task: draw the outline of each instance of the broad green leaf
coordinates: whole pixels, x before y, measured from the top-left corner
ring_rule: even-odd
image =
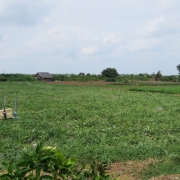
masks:
[[[31,169],[29,168],[23,168],[21,169],[16,172],[17,177],[18,176],[24,177],[27,173],[31,171]]]
[[[59,150],[56,154],[56,157],[61,161],[59,162],[64,163],[65,159],[63,155]]]
[[[16,165],[19,167],[21,167],[26,166],[26,167],[34,164],[34,162],[32,161],[28,161],[24,162],[21,162]]]
[[[91,179],[96,180],[100,180],[99,176],[97,175],[96,175]]]
[[[0,176],[0,179],[3,180],[10,180],[14,179],[14,176],[8,174],[4,174]]]
[[[8,171],[8,164],[4,162],[2,162],[1,164],[0,162],[0,167],[5,170]]]
[[[67,165],[75,165],[76,164],[76,160],[74,159],[68,159],[67,161]]]
[[[38,180],[40,176],[40,168],[38,166],[35,171],[36,171],[36,179]]]
[[[14,163],[9,163],[8,168],[8,172],[11,173],[13,172],[14,168]]]
[[[45,146],[41,148],[39,152],[39,153],[43,153],[52,152],[53,153],[54,152],[55,154],[56,147],[46,146]]]
[[[3,180],[12,180],[12,179],[6,176],[7,177],[1,177],[0,175],[0,179]]]
[[[41,142],[37,145],[36,150],[37,155],[38,154],[42,148],[43,147],[43,143]]]
[[[17,171],[18,169],[15,163],[13,161],[12,166],[13,170]]]
[[[39,157],[39,160],[42,161],[48,159],[50,160],[52,157],[50,156],[43,156]]]

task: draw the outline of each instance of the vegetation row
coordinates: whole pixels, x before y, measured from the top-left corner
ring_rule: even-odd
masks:
[[[107,77],[103,75],[97,75],[80,73],[78,74],[52,74],[54,82],[55,81],[79,81],[83,82],[88,81],[98,81],[117,82],[121,82],[125,84],[132,83],[134,82],[132,81],[148,81],[155,80],[155,76],[154,74],[148,75],[150,74],[140,74],[136,75],[132,74],[122,74],[115,77]],[[36,80],[34,76],[36,75],[18,74],[0,74],[0,81],[34,81]],[[161,77],[161,81],[168,82],[178,82],[179,80],[178,76],[176,75],[171,75],[169,76],[163,76]]]
[[[128,90],[132,91],[136,91],[151,92],[161,93],[172,94],[180,94],[180,86],[178,85],[179,86],[168,87],[164,86],[166,87],[156,87],[158,86],[154,87],[137,87],[131,88]]]

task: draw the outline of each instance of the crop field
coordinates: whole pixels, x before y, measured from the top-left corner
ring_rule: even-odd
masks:
[[[0,120],[0,161],[17,160],[23,151],[31,151],[39,142],[43,142],[47,145],[58,146],[66,156],[76,157],[79,161],[88,161],[96,159],[102,162],[115,162],[129,160],[145,160],[149,158],[160,159],[178,156],[180,152],[180,97],[175,94],[168,94],[147,92],[137,92],[125,90],[112,89],[87,86],[78,86],[54,84],[48,84],[40,82],[2,82],[0,85],[0,99],[2,110],[4,93],[6,93],[6,101],[7,107],[14,109],[14,101],[17,94],[18,98],[18,119],[4,120]]]
[[[133,87],[128,90],[132,91],[136,91],[151,92],[161,93],[172,94],[180,94],[180,85],[173,85],[169,86],[165,85],[162,87],[163,86],[159,86],[143,87]]]

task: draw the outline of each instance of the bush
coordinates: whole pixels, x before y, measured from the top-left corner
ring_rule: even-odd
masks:
[[[33,81],[36,79],[32,76],[34,75],[20,74],[0,74],[0,81]]]
[[[118,73],[116,69],[114,68],[107,68],[105,69],[101,72],[102,76],[109,78],[116,78],[118,75]]]
[[[116,82],[116,78],[107,78],[106,81],[109,82]]]
[[[96,162],[91,165],[78,166],[75,160],[70,158],[66,159],[62,154],[60,150],[58,150],[54,147],[47,146],[43,147],[41,142],[36,148],[35,153],[31,154],[24,153],[22,157],[18,163],[15,162],[7,163],[4,162],[0,164],[0,167],[6,171],[7,172],[2,175],[0,175],[0,179],[3,180],[25,180],[23,179],[32,180],[66,180],[70,179],[79,180],[91,179],[96,180],[106,180],[110,179],[110,176],[105,174],[105,165]]]

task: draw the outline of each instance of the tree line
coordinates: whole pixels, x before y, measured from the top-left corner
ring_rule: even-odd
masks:
[[[36,79],[32,76],[34,75],[22,74],[0,74],[0,81],[33,81]]]
[[[78,74],[52,74],[53,78],[53,81],[85,81],[98,81],[117,82],[126,82],[126,83],[130,81],[146,81],[153,80],[157,81],[176,82],[180,82],[180,63],[177,67],[177,69],[179,72],[179,76],[177,75],[172,75],[166,76],[162,75],[161,71],[159,71],[156,73],[149,74],[145,73],[135,74],[119,74],[117,70],[114,68],[107,68],[102,71],[101,74],[92,74],[88,73],[86,74],[82,72],[81,72]],[[35,75],[31,74],[0,74],[0,81],[35,81]]]

